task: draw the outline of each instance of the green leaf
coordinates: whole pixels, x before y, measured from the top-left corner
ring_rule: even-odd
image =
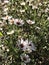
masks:
[[[0,36],[3,36],[2,32],[0,32]]]

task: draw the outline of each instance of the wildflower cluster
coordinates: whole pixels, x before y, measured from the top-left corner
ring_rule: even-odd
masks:
[[[48,1],[43,0],[45,1],[39,0],[0,0],[0,60],[1,58],[0,63],[2,65],[42,65],[44,64],[48,65],[49,63],[49,1],[47,0]]]

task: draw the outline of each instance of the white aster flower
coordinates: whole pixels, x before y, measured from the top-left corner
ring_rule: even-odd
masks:
[[[20,19],[15,19],[14,22],[15,25],[22,26],[24,23],[24,21]]]
[[[33,21],[31,20],[27,20],[27,23],[30,24],[35,24],[35,23],[34,19]]]
[[[33,41],[28,41],[28,39],[25,40],[21,38],[22,39],[18,40],[18,47],[24,51],[28,52],[26,53],[31,53],[32,51],[36,51],[36,47],[35,46],[32,42]]]
[[[23,54],[21,55],[20,56],[22,61],[26,63],[29,63],[31,60],[29,56],[30,55]]]
[[[18,40],[18,45],[23,51],[27,49],[26,48],[28,44],[28,39],[24,41],[24,39],[20,38],[22,39]]]
[[[9,32],[7,32],[7,35],[10,35],[14,33],[14,30],[13,30]]]

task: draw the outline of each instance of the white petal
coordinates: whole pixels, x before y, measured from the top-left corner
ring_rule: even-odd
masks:
[[[9,35],[14,33],[14,30],[13,30],[9,32],[6,33]]]

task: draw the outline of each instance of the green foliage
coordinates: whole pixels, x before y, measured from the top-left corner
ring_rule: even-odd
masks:
[[[0,10],[0,21],[2,21],[2,23],[0,23],[0,65],[21,65],[22,62],[22,65],[23,65],[23,62],[20,57],[21,54],[24,53],[28,54],[30,56],[31,60],[30,62],[25,65],[49,65],[49,17],[48,19],[49,15],[49,2],[48,0],[44,1],[39,0],[38,2],[38,0],[36,1],[37,0],[33,1],[31,0],[27,2],[27,0],[10,0],[8,4],[2,4],[2,3],[1,1]],[[23,51],[17,46],[18,40],[18,39],[22,39],[21,38],[32,40],[32,41],[35,45],[36,49],[36,51],[32,51],[30,54]],[[19,25],[15,25],[13,22],[13,20],[12,20],[12,24],[9,24],[10,21],[11,23],[11,21],[2,19],[2,17],[6,16],[8,15],[13,17],[11,18],[18,19],[22,19],[24,21],[24,25],[20,26]],[[6,6],[5,8],[7,7],[8,9],[7,14],[4,14],[4,6]],[[33,24],[29,24],[28,25],[27,20],[34,21],[36,22]],[[21,3],[24,2],[23,4]],[[10,32],[13,31],[15,32]]]

